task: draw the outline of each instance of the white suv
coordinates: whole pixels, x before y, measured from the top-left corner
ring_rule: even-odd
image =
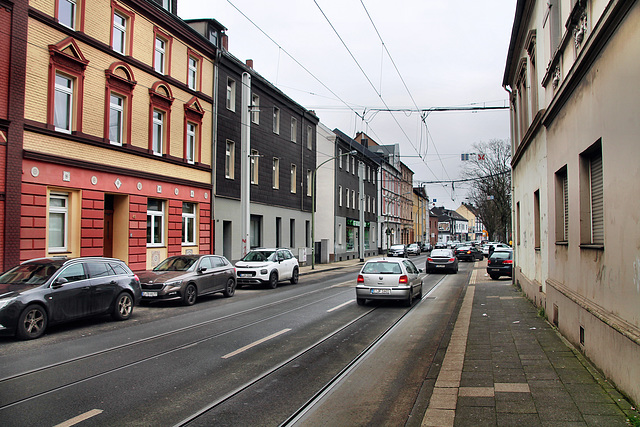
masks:
[[[299,268],[298,261],[293,255],[289,249],[263,248],[259,248],[251,251],[235,264],[237,271],[237,281],[239,285],[244,284],[268,284],[269,287],[276,288],[279,281],[288,280],[293,284],[298,283],[299,273]]]

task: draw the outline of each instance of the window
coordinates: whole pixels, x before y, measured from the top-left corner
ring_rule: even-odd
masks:
[[[55,78],[55,91],[54,124],[56,130],[62,132],[71,133],[72,129],[73,111],[73,85],[74,81],[69,77],[56,73]]]
[[[171,4],[171,0],[153,0],[154,4],[155,3],[164,9],[168,11],[172,12],[170,8]]]
[[[117,145],[122,145],[123,139],[123,131],[124,105],[125,101],[123,97],[111,92],[110,99],[109,133],[109,139],[112,144]]]
[[[290,192],[292,193],[296,193],[296,179],[297,181],[296,174],[297,176],[296,166],[295,164],[291,164],[291,177]]]
[[[338,203],[341,208],[343,204],[343,192],[342,187],[343,186],[339,185],[338,190]]]
[[[343,165],[343,156],[342,149],[338,149],[338,150],[339,168],[342,169]]]
[[[540,206],[540,193],[538,189],[534,193],[534,219],[533,217],[534,223],[534,249],[540,249],[541,241],[540,218],[541,209]]]
[[[195,245],[196,239],[196,208],[194,203],[183,202],[182,207],[182,245]]]
[[[349,173],[350,171],[350,157],[352,157],[348,154],[344,157],[346,157],[346,172]]]
[[[78,6],[76,0],[58,0],[58,4],[57,17],[59,23],[73,30],[76,30],[77,12]]]
[[[250,163],[250,176],[251,184],[258,184],[258,167],[259,155],[257,150],[251,150]]]
[[[312,195],[312,190],[313,174],[311,170],[307,170],[307,196],[311,197]]]
[[[279,159],[277,158],[273,158],[273,171],[272,180],[273,184],[272,185],[274,189],[279,189]]]
[[[167,42],[160,37],[156,37],[155,44],[154,67],[155,71],[161,74],[165,74],[166,62],[166,57],[165,59],[166,52],[166,48]]]
[[[254,215],[250,215],[250,248],[254,248],[262,246],[261,241],[262,241],[261,236],[262,226],[261,228],[262,222],[262,216]]]
[[[356,201],[355,190],[351,190],[352,198],[352,207],[353,209],[357,209]]]
[[[295,219],[291,218],[293,219],[290,219],[290,225],[289,236],[290,238],[289,247],[294,248],[295,246]]]
[[[556,242],[568,242],[568,225],[569,221],[568,214],[568,183],[567,168],[566,166],[559,170],[556,174],[555,214],[556,224]]]
[[[295,143],[296,141],[297,143],[297,119],[292,117],[291,120],[291,141]]]
[[[68,227],[69,205],[69,195],[65,193],[51,193],[49,197],[49,220],[48,243],[48,248],[49,252],[66,252],[68,244]]]
[[[127,32],[127,18],[118,12],[114,12],[113,17],[112,49],[117,52],[125,55],[126,50]]]
[[[198,75],[199,75],[198,71],[199,61],[195,57],[190,55],[188,58],[188,72],[187,79],[188,87],[193,90],[198,90]]]
[[[580,175],[580,202],[581,244],[594,245],[604,245],[604,215],[603,182],[603,170],[601,141],[599,141],[581,155],[580,162],[581,171]]]
[[[235,111],[236,93],[236,82],[232,79],[228,78],[227,81],[226,105],[226,108],[232,111]]]
[[[152,142],[152,150],[153,154],[158,156],[162,156],[163,152],[164,130],[164,112],[154,109],[153,112],[153,119]]]
[[[227,140],[226,143],[225,166],[225,177],[230,179],[234,179],[235,153],[235,144],[233,141]]]
[[[254,94],[252,94],[252,99],[251,118],[252,122],[256,124],[259,124],[260,111],[259,109],[260,103],[260,99],[258,95]]]
[[[312,146],[313,140],[313,127],[311,126],[307,126],[307,148],[311,150],[313,145]]]
[[[195,161],[196,135],[197,127],[194,123],[187,123],[186,136],[185,158],[187,162],[193,164]]]
[[[164,204],[161,200],[153,199],[148,199],[147,214],[147,246],[162,246],[164,241]]]
[[[347,187],[345,196],[346,200],[346,208],[349,209],[350,207],[350,191]]]
[[[280,109],[276,107],[274,107],[273,114],[273,132],[277,134],[279,134],[280,122]]]
[[[516,207],[516,235],[517,243],[519,246],[522,239],[521,236],[521,219],[520,202],[517,202]]]

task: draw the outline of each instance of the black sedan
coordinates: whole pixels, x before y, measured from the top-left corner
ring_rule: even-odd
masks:
[[[455,256],[452,249],[434,249],[431,253],[426,262],[426,273],[432,273],[438,271],[450,271],[453,273],[458,273],[458,260]]]
[[[194,305],[198,296],[221,292],[226,297],[232,297],[235,293],[237,282],[236,269],[225,257],[216,255],[180,255],[167,258],[152,270],[145,271],[139,273],[142,291],[142,302],[165,300],[181,300],[184,305]]]
[[[483,260],[483,253],[478,249],[474,246],[461,246],[456,248],[455,253],[457,258],[461,261],[466,260],[468,261]]]
[[[94,257],[72,259],[60,258],[44,258],[27,261],[0,275],[0,333],[15,335],[21,339],[32,339],[40,337],[45,331],[48,325],[95,315],[110,314],[115,320],[126,320],[132,315],[133,307],[139,302],[141,295],[139,279],[124,262],[118,259]]]
[[[487,264],[487,272],[493,280],[497,279],[501,276],[507,276],[512,277],[513,257],[513,250],[495,250],[488,259]]]

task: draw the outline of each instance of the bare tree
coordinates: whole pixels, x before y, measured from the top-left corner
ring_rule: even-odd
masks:
[[[488,142],[481,142],[473,144],[473,148],[478,155],[470,156],[469,161],[465,163],[463,173],[466,178],[471,179],[468,199],[475,208],[487,231],[490,239],[495,240],[508,241],[511,234],[511,148],[508,140],[495,139]]]

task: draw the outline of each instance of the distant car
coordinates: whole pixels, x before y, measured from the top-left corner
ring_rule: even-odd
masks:
[[[490,242],[486,244],[482,247],[482,249],[483,255],[488,258],[491,251],[489,246],[493,246],[493,250],[500,249],[508,249],[506,250],[513,249],[508,245],[503,243],[495,242]]]
[[[389,250],[388,255],[388,256],[392,256],[394,257],[396,256],[406,258],[408,255],[407,245],[402,244],[398,244],[396,245],[392,245]]]
[[[249,252],[240,261],[236,262],[237,275],[239,284],[267,284],[270,288],[275,289],[280,281],[289,280],[292,285],[298,283],[299,277],[299,263],[289,249],[264,248],[266,249],[256,249]]]
[[[232,297],[235,293],[237,282],[235,268],[225,257],[217,255],[202,255],[179,255],[170,257],[166,259],[153,269],[139,273],[142,291],[142,301],[146,302],[166,300],[181,300],[184,305],[193,305],[199,296],[221,292],[226,297]]]
[[[409,259],[394,260],[382,258],[367,261],[358,275],[356,286],[356,297],[358,305],[364,305],[367,300],[402,300],[406,306],[411,306],[413,299],[422,297],[422,281],[424,274]]]
[[[126,320],[131,317],[134,306],[140,301],[141,293],[139,279],[122,260],[102,257],[83,257],[70,259],[62,258],[43,258],[26,261],[4,273],[0,277],[0,332],[17,336],[21,339],[34,339],[40,337],[50,325],[95,315],[110,314],[116,320]]]
[[[434,249],[426,260],[426,273],[432,273],[438,271],[450,271],[453,273],[458,273],[458,260],[451,249]]]
[[[456,248],[455,253],[456,257],[461,261],[466,260],[470,261],[481,260],[483,259],[483,253],[474,246],[460,246]]]
[[[420,245],[416,244],[418,243],[414,243],[407,246],[407,254],[410,255],[419,255],[421,254],[421,250]]]
[[[433,248],[431,244],[432,243],[423,243],[421,246],[421,251],[428,252],[430,252]]]
[[[495,280],[502,276],[507,276],[512,277],[513,257],[513,251],[508,249],[501,248],[494,251],[488,259],[487,264],[487,272],[492,279]]]
[[[434,249],[446,249],[447,247],[446,243],[442,242],[439,242],[435,244]]]

